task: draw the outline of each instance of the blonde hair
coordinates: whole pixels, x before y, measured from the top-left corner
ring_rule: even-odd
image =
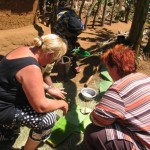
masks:
[[[67,41],[58,36],[59,35],[53,34],[47,34],[49,35],[45,35],[41,37],[39,37],[34,39],[34,46],[39,47],[41,47],[42,51],[47,52],[54,52],[54,54],[56,58],[56,59],[60,59],[64,54],[65,56],[65,54],[67,50]]]

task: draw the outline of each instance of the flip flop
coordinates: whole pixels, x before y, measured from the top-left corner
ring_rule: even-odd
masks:
[[[81,71],[80,67],[79,66],[75,67],[75,69],[76,73],[80,73]]]

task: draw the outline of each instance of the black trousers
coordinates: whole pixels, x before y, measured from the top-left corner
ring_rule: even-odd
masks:
[[[1,123],[0,121],[0,141],[4,141],[11,140],[13,135],[20,127],[21,126],[25,126],[31,129],[30,132],[29,136],[34,140],[36,138],[32,138],[35,134],[38,135],[38,139],[40,137],[43,141],[49,137],[51,133],[50,134],[51,129],[54,125],[56,121],[56,114],[53,112],[43,113],[41,114],[34,111],[30,106],[26,105],[22,106],[16,107],[16,112],[13,120],[9,123]],[[48,133],[45,137],[45,132]],[[49,130],[49,134],[48,132]]]
[[[117,140],[107,141],[105,130],[106,129],[96,126],[93,125],[93,124],[89,124],[91,125],[88,125],[84,134],[84,142],[86,146],[87,150],[132,150],[133,146],[134,145],[130,142],[125,140],[121,140],[119,139]]]

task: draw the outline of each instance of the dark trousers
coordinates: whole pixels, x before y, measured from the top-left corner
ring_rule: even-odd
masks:
[[[133,146],[134,145],[130,142],[125,140],[115,139],[117,140],[107,141],[105,130],[106,129],[96,126],[92,125],[94,124],[89,124],[91,125],[88,125],[84,134],[84,142],[86,146],[87,150],[132,150]]]

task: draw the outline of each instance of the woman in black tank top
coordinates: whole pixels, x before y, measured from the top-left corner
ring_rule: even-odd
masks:
[[[0,62],[0,129],[3,129],[0,133],[2,138],[0,140],[4,140],[4,141],[8,140],[13,139],[10,135],[6,137],[6,130],[13,131],[13,129],[17,129],[21,126],[26,126],[31,129],[30,132],[29,137],[24,147],[24,150],[28,150],[30,149],[35,150],[41,141],[45,141],[50,135],[50,131],[54,124],[56,120],[56,115],[54,111],[58,109],[62,110],[65,115],[68,110],[68,104],[63,100],[51,100],[45,96],[45,90],[50,91],[50,86],[43,82],[43,78],[41,70],[41,67],[54,62],[60,58],[66,53],[67,47],[66,41],[54,34],[49,34],[39,38],[35,38],[33,44],[34,42],[34,47],[20,47],[15,49],[6,55]]]

